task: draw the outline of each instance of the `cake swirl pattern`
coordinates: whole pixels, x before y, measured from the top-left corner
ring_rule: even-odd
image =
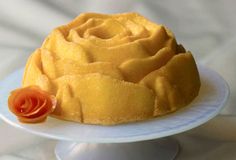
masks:
[[[172,112],[190,103],[198,94],[200,86],[200,81],[198,71],[193,57],[191,53],[186,51],[181,45],[178,45],[173,34],[164,26],[151,22],[137,13],[129,13],[108,15],[92,13],[85,13],[80,15],[68,24],[54,29],[44,42],[42,46],[33,53],[28,60],[25,70],[23,81],[23,86],[36,85],[51,94],[56,96],[58,102],[55,111],[50,115],[62,119],[84,123],[109,125],[149,119],[154,117]]]

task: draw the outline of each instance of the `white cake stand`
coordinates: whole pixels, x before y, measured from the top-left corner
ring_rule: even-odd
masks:
[[[13,126],[31,133],[41,136],[59,140],[58,144],[55,149],[56,157],[61,160],[73,160],[77,159],[86,160],[142,160],[146,159],[155,160],[159,159],[164,160],[170,160],[175,158],[179,150],[179,147],[177,142],[170,138],[162,138],[189,130],[198,126],[206,122],[218,114],[225,104],[229,95],[229,89],[227,83],[215,72],[204,67],[199,67],[200,74],[202,83],[199,95],[190,105],[172,114],[146,121],[112,126],[88,125],[64,121],[52,118],[49,117],[46,122],[39,124],[21,124],[12,113],[8,111],[7,102],[9,92],[14,89],[20,87],[20,82],[22,78],[23,69],[18,70],[10,75],[0,83],[0,117],[6,122]]]

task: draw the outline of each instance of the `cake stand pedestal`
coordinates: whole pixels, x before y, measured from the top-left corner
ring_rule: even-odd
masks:
[[[23,69],[18,70],[7,77],[0,83],[0,117],[7,123],[15,127],[40,136],[60,140],[55,149],[55,154],[59,160],[73,160],[77,159],[86,160],[141,160],[145,159],[152,160],[171,160],[175,158],[179,150],[178,142],[170,138],[162,138],[189,130],[203,124],[217,115],[224,106],[229,96],[229,89],[227,83],[215,72],[205,67],[200,66],[199,71],[201,79],[201,88],[199,94],[192,103],[174,113],[165,116],[154,118],[150,120],[132,123],[110,126],[88,125],[64,121],[49,117],[46,122],[38,124],[26,124],[20,123],[14,115],[9,111],[7,106],[8,96],[11,90],[20,87],[21,77],[23,74]]]
[[[177,155],[179,151],[179,145],[177,141],[171,138],[162,138],[157,140],[152,140],[140,142],[125,143],[121,143],[111,144],[113,143],[105,144],[96,144],[84,143],[80,143],[65,141],[59,141],[55,149],[55,154],[58,160],[115,160],[146,160],[144,159],[153,160],[174,160]]]

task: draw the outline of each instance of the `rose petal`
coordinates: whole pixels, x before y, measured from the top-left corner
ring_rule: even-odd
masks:
[[[45,106],[47,102],[47,100],[44,100],[43,104],[41,105],[38,104],[35,108],[34,106],[34,109],[29,113],[24,115],[24,117],[30,116],[34,115],[38,113],[43,109],[48,106]],[[47,108],[47,110],[48,110],[48,109]]]

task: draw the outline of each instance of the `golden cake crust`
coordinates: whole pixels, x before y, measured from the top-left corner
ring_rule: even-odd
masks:
[[[25,86],[36,85],[52,94],[56,96],[58,103],[56,109],[51,115],[60,119],[83,123],[109,125],[144,120],[172,112],[190,103],[198,94],[200,86],[200,79],[196,64],[191,53],[186,51],[182,46],[177,44],[174,35],[165,27],[161,25],[153,23],[137,13],[114,14],[110,15],[91,13],[85,13],[80,15],[67,25],[61,26],[53,30],[45,40],[41,48],[35,50],[29,58],[26,65],[22,85]]]

